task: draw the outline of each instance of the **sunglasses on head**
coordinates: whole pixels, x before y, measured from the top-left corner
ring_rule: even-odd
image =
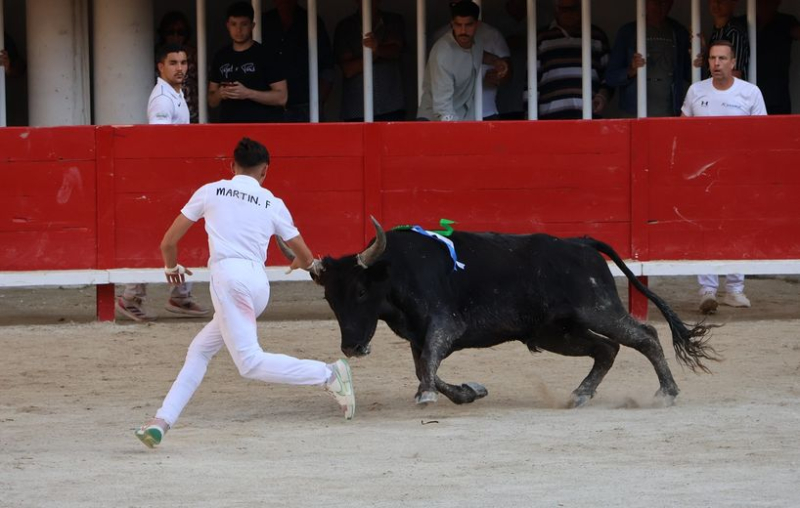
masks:
[[[184,29],[172,29],[167,31],[166,30],[166,35],[169,36],[180,36],[184,37],[187,36],[187,31]]]

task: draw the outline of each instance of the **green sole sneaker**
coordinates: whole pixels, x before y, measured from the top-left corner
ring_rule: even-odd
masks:
[[[334,375],[334,381],[326,385],[326,389],[335,399],[344,413],[345,419],[349,420],[354,417],[356,406],[351,369],[346,359],[341,359],[330,365]]]
[[[161,443],[163,436],[163,430],[157,425],[151,425],[146,427],[143,427],[135,431],[135,434],[138,439],[149,448],[154,448]]]

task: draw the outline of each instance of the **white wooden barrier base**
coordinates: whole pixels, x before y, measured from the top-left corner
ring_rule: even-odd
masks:
[[[104,270],[72,270],[0,272],[0,287],[31,287],[141,283],[165,283],[163,269],[121,269]],[[739,273],[755,275],[787,275],[800,274],[800,260],[723,260],[701,261],[648,261],[644,262],[627,260],[626,265],[637,276],[666,276]],[[285,273],[287,266],[274,266],[265,268],[270,281],[310,281],[310,275],[303,270],[296,270],[289,274]],[[191,268],[193,274],[189,279],[196,282],[209,282],[209,268]],[[619,277],[624,276],[612,261],[608,263],[613,275]]]

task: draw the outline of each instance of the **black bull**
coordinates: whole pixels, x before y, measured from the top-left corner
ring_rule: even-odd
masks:
[[[698,325],[688,328],[662,299],[641,284],[609,245],[588,237],[559,239],[545,234],[517,235],[490,233],[453,232],[451,238],[458,258],[467,268],[454,271],[453,260],[443,244],[421,234],[407,230],[384,232],[378,222],[373,219],[377,234],[372,244],[360,254],[315,261],[311,277],[325,289],[325,296],[338,321],[341,332],[341,350],[348,356],[368,355],[378,320],[383,320],[398,335],[410,342],[419,385],[415,400],[421,404],[436,402],[439,391],[457,404],[471,402],[488,394],[486,388],[475,382],[452,386],[436,376],[441,362],[453,352],[467,348],[483,348],[514,340],[522,342],[533,352],[545,350],[568,356],[590,356],[595,360],[591,371],[572,394],[570,406],[581,406],[590,400],[614,361],[621,344],[642,352],[654,367],[661,387],[655,394],[671,404],[679,390],[670,371],[655,329],[632,318],[621,302],[612,275],[602,253],[609,257],[625,274],[632,284],[659,308],[670,327],[677,359],[692,369],[708,371],[702,360],[717,360],[715,351],[706,343],[709,327]]]

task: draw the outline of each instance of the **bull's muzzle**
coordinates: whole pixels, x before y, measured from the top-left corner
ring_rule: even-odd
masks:
[[[359,345],[352,347],[342,347],[342,352],[348,357],[362,357],[368,355],[370,352],[370,345],[369,344],[365,345]]]

